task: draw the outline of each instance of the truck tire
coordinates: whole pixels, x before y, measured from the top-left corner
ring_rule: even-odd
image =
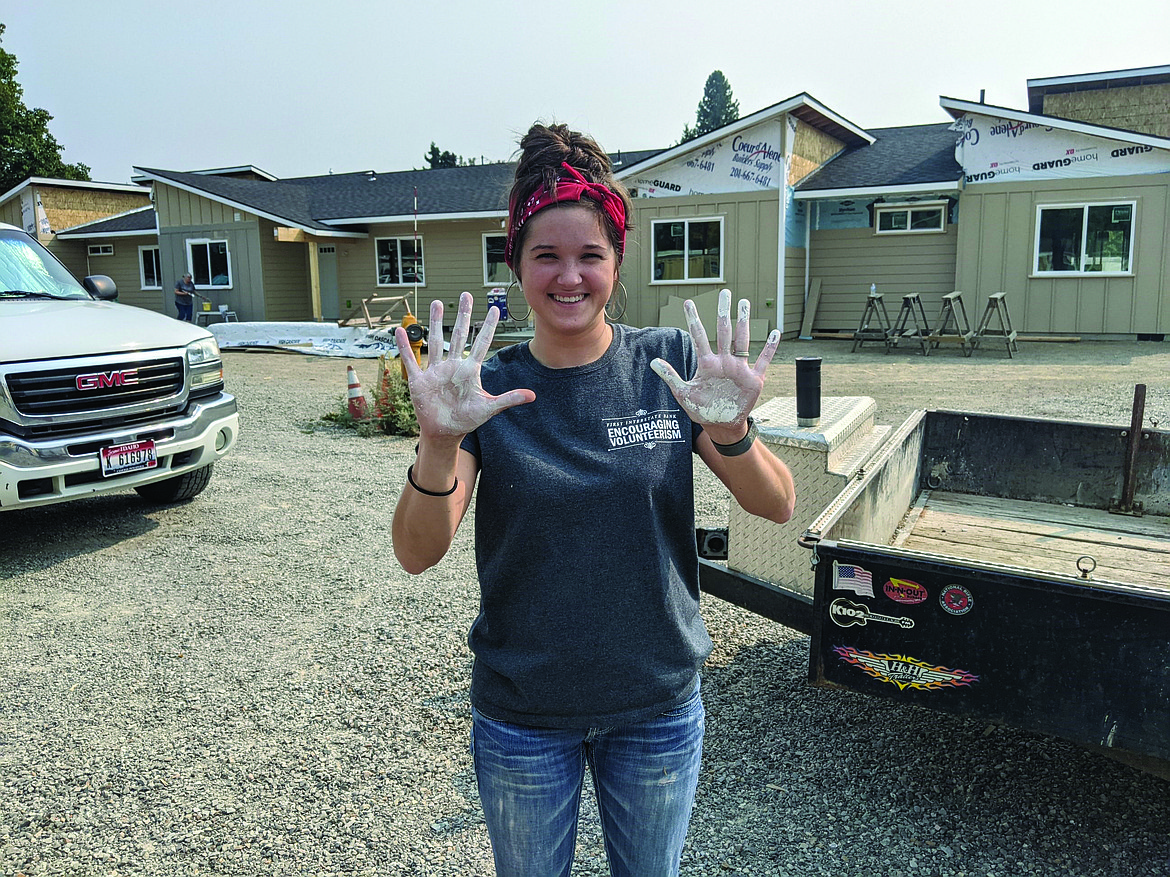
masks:
[[[136,492],[147,501],[158,503],[173,503],[193,498],[203,491],[209,483],[213,469],[213,463],[168,479],[136,487]]]

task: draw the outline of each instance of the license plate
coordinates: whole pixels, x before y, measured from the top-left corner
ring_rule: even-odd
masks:
[[[151,439],[102,448],[100,454],[103,477],[157,467],[157,459],[155,445]]]

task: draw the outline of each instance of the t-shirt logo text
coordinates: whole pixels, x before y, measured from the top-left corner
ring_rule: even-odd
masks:
[[[610,451],[629,447],[640,446],[652,448],[658,443],[676,443],[684,441],[683,434],[677,411],[663,410],[651,412],[640,410],[631,416],[605,419],[606,433]]]

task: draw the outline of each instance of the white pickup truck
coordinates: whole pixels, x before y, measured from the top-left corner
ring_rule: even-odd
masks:
[[[209,331],[144,309],[118,304],[113,280],[102,275],[87,277],[80,285],[48,250],[21,229],[0,223],[0,511],[51,504],[104,493],[133,489],[149,502],[176,502],[194,497],[208,485],[214,463],[234,446],[239,428],[236,400],[224,392],[223,368],[217,343]]]

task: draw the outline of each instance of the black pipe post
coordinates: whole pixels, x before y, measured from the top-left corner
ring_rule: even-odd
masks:
[[[820,419],[821,385],[821,357],[797,357],[795,361],[796,365],[796,390],[797,426],[802,427],[812,427],[817,425]]]

